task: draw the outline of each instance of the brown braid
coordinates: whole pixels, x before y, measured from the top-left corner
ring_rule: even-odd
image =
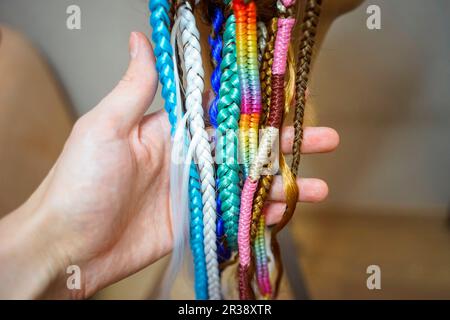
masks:
[[[270,22],[268,33],[268,38],[266,48],[263,56],[263,60],[261,64],[261,70],[260,74],[261,86],[262,109],[261,116],[261,123],[263,127],[267,124],[267,119],[269,115],[270,107],[270,103],[272,91],[272,80],[271,82],[274,50],[276,34],[278,26],[277,27],[278,18],[274,17]]]
[[[269,32],[267,44],[263,58],[260,75],[261,81],[262,102],[263,106],[261,122],[263,128],[267,125],[268,117],[270,109],[272,89],[272,70],[274,50],[275,40],[277,28],[277,18],[273,18],[270,23],[268,34]],[[253,203],[251,231],[251,238],[253,243],[257,230],[257,223],[262,212],[263,206],[269,192],[274,177],[269,178],[265,176],[261,178],[259,186]]]
[[[309,78],[313,49],[315,44],[315,40],[318,22],[321,11],[322,0],[308,0],[306,6],[304,19],[302,27],[302,32],[303,36],[299,48],[299,57],[297,65],[296,88],[296,103],[294,123],[295,133],[293,151],[293,159],[291,169],[294,174],[297,174],[301,156],[301,151],[300,151],[303,139],[303,121],[306,102],[306,90]]]
[[[251,230],[251,238],[253,243],[256,236],[257,230],[258,221],[262,213],[263,207],[266,200],[270,191],[273,181],[273,176],[263,176],[260,180],[260,184],[255,197],[253,205],[252,221]]]
[[[271,240],[272,251],[274,255],[277,273],[273,298],[276,298],[278,294],[283,272],[283,265],[281,257],[280,248],[277,238],[277,234],[285,227],[292,217],[296,207],[299,193],[296,182],[296,178],[301,155],[301,147],[303,139],[303,121],[306,102],[306,90],[309,78],[310,69],[318,22],[321,10],[322,0],[307,0],[304,15],[301,31],[302,35],[299,50],[299,57],[297,62],[296,83],[296,92],[295,96],[296,100],[294,123],[295,132],[293,150],[293,159],[290,174],[286,175],[284,185],[285,190],[287,207],[280,222],[272,229]],[[282,157],[280,164],[283,172],[285,171],[286,165]]]

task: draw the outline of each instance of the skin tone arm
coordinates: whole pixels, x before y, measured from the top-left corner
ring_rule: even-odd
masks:
[[[132,274],[151,264],[171,251],[172,243],[169,198],[170,129],[167,117],[163,111],[144,116],[145,112],[155,97],[158,82],[151,45],[143,34],[133,32],[130,38],[131,61],[127,73],[114,90],[88,113],[78,120],[59,158],[41,185],[21,207],[0,220],[0,298],[88,298],[99,290]],[[331,128],[306,128],[303,153],[318,153],[331,151],[337,147],[339,140],[337,133]],[[299,179],[301,201],[310,202],[322,201],[327,195],[329,189],[323,181],[316,179]],[[281,179],[277,177],[271,196],[271,202],[266,209],[269,223],[277,222],[285,208],[275,205],[282,203],[284,198]],[[74,264],[80,266],[82,278],[82,290],[67,290],[66,285],[66,267]],[[286,128],[282,137],[282,148],[286,153],[292,149],[293,128]]]

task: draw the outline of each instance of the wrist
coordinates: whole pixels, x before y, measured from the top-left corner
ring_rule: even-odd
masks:
[[[73,291],[68,289],[66,285],[66,269],[70,264],[70,256],[62,248],[60,241],[64,241],[58,235],[57,226],[53,226],[45,209],[33,207],[29,202],[0,221],[0,281],[2,285],[0,289],[0,298],[15,299],[57,298],[69,298],[78,296]]]

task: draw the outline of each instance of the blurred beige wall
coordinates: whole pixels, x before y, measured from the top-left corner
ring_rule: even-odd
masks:
[[[330,182],[331,194],[327,205],[348,206],[422,209],[423,213],[432,212],[445,212],[449,202],[450,190],[450,39],[450,2],[445,0],[395,0],[375,1],[366,1],[358,10],[340,18],[331,29],[320,53],[311,89],[321,124],[334,126],[341,134],[341,146],[335,154],[327,156],[316,156],[306,160],[309,175],[320,174]],[[382,17],[382,30],[372,31],[366,28],[366,9],[369,4],[380,4]]]
[[[311,86],[312,96],[319,115],[319,124],[336,127],[341,135],[341,147],[335,154],[305,157],[302,175],[322,177],[329,181],[331,192],[329,201],[320,206],[341,207],[367,207],[394,208],[409,208],[424,212],[445,212],[449,203],[450,159],[449,143],[450,133],[450,92],[447,87],[450,82],[450,19],[450,2],[446,0],[372,0],[366,2],[355,11],[339,19],[333,26],[319,55]],[[126,68],[128,57],[127,49],[129,33],[134,30],[149,32],[146,0],[0,0],[0,21],[23,31],[45,55],[61,80],[78,114],[83,114],[99,101],[115,84]],[[82,10],[82,31],[69,31],[66,27],[66,7],[72,4],[78,4]],[[382,11],[382,31],[371,31],[366,28],[366,9],[369,4],[378,4]],[[161,108],[161,100],[157,98],[152,108]]]

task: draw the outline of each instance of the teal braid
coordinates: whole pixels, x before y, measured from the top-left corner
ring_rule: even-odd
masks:
[[[166,0],[149,0],[149,8],[151,13],[150,18],[150,24],[152,28],[152,39],[154,43],[154,51],[156,58],[156,69],[157,69],[162,87],[162,95],[165,101],[165,109],[168,114],[170,123],[172,127],[172,136],[175,131],[177,118],[176,111],[176,89],[174,77],[174,69],[172,57],[173,53],[172,47],[170,41],[170,3]]]
[[[205,255],[204,251],[203,220],[203,208],[200,179],[196,165],[193,162],[190,167],[189,189],[190,211],[190,242],[194,265],[195,289],[196,299],[203,300],[208,300],[208,287]]]
[[[149,8],[151,13],[150,18],[150,22],[152,29],[152,37],[154,44],[154,50],[156,58],[156,68],[159,75],[162,86],[162,95],[165,100],[165,109],[168,114],[171,127],[172,136],[175,133],[177,121],[176,108],[177,103],[176,96],[176,90],[173,59],[173,50],[170,41],[170,20],[169,15],[170,5],[167,0],[149,0]],[[198,170],[193,162],[190,167],[189,188],[190,229],[190,243],[194,262],[195,278],[195,290],[197,299],[205,300],[208,299],[208,286],[206,272],[206,263],[204,251],[203,226],[203,207]]]
[[[226,21],[223,39],[224,44],[223,49],[221,68],[222,74],[219,95],[217,123],[218,121],[218,142],[217,149],[220,153],[221,159],[219,162],[217,172],[219,183],[219,194],[221,201],[221,206],[228,246],[233,250],[237,250],[237,238],[240,207],[240,168],[238,160],[238,137],[240,110],[240,89],[238,71],[236,59],[236,21],[235,17],[232,13]]]

